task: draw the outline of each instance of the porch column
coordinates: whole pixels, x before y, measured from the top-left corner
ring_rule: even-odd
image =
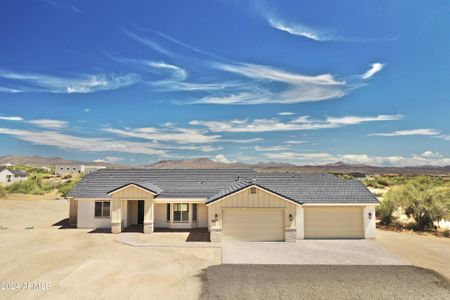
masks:
[[[111,212],[112,210],[111,219],[111,232],[116,234],[121,232],[122,211],[122,203],[121,199],[117,197],[117,198],[113,196],[112,203]]]
[[[154,230],[153,220],[154,210],[154,206],[153,199],[151,198],[146,198],[144,201],[144,233],[152,233]]]
[[[297,239],[304,239],[304,210],[303,206],[299,205],[297,205],[296,210],[296,221],[297,235]]]

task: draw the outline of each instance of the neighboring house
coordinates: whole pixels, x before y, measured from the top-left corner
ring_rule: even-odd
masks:
[[[91,173],[96,171],[100,169],[104,169],[106,167],[102,166],[92,166],[78,165],[72,164],[70,165],[55,165],[55,175],[61,176],[82,173]]]
[[[380,202],[357,180],[343,180],[329,174],[269,173],[258,173],[252,170],[198,170],[175,169],[169,170],[145,169],[128,169],[116,170],[104,169],[86,176],[68,195],[71,199],[70,212],[70,221],[80,228],[110,228],[113,233],[119,233],[126,227],[136,224],[143,224],[143,233],[152,233],[155,228],[209,228],[212,242],[231,240],[246,241],[293,241],[306,238],[375,238],[375,207]]]
[[[21,170],[12,170],[4,167],[0,167],[0,184],[7,185],[12,184],[12,183],[28,179],[28,177],[27,173]]]

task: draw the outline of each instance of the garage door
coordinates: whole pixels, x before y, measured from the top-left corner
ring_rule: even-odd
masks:
[[[223,211],[222,236],[223,240],[228,241],[284,241],[284,210],[246,209],[230,209]]]
[[[304,207],[304,214],[305,238],[363,238],[363,207]]]

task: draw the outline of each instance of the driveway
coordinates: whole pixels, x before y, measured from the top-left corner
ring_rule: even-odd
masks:
[[[222,260],[224,264],[289,264],[312,265],[409,265],[409,262],[388,252],[381,247],[373,240],[303,240],[293,243],[253,243],[249,242],[231,243],[227,242],[222,245]]]

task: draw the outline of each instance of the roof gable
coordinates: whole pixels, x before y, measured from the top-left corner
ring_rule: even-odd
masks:
[[[112,190],[107,193],[109,195],[116,193],[128,188],[133,187],[137,188],[146,192],[148,192],[154,195],[154,196],[158,195],[163,191],[159,187],[150,182],[129,182]]]

